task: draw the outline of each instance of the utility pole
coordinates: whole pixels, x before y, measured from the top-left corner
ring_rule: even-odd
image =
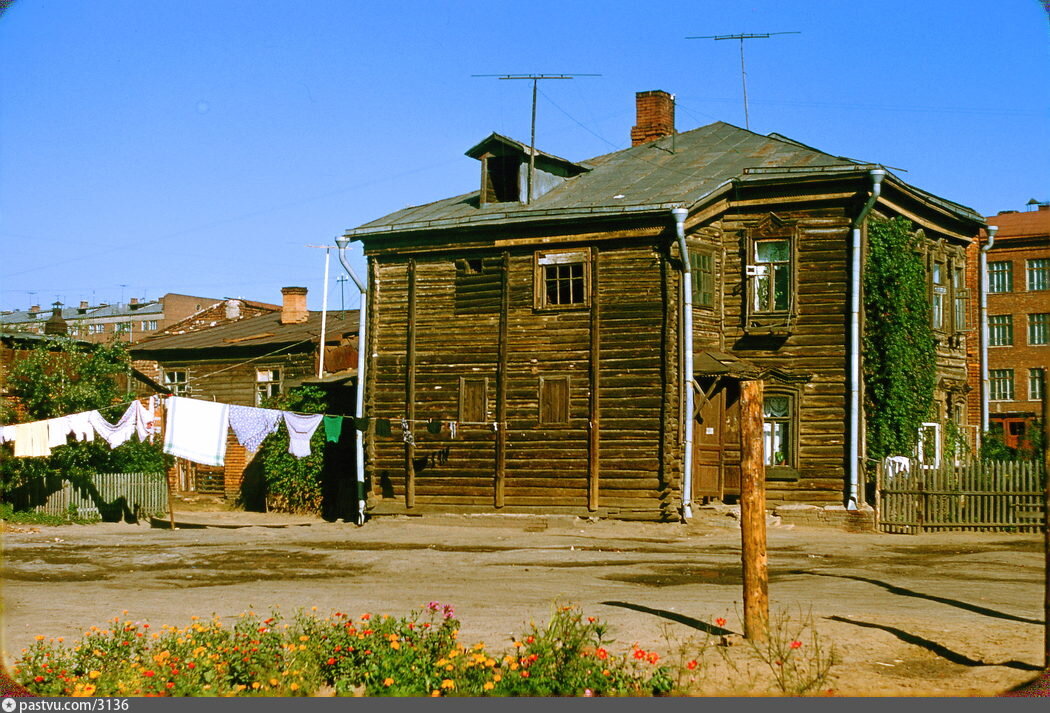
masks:
[[[725,35],[701,36],[694,36],[686,37],[686,39],[701,39],[724,40],[734,39],[739,40],[740,46],[741,73],[743,89],[743,99],[745,118],[745,128],[749,130],[749,117],[745,66],[744,51],[744,40],[749,39],[756,39],[769,38],[774,35],[793,34],[801,34],[801,31],[788,31],[784,32],[762,33],[748,33]]]
[[[340,275],[336,280],[340,285],[341,308],[341,312],[342,316],[345,316],[345,299],[344,290],[345,284],[348,280],[347,275]]]
[[[577,74],[475,74],[471,77],[496,77],[502,80],[532,80],[531,122],[529,166],[527,181],[527,197],[526,204],[531,203],[533,195],[533,190],[535,163],[535,138],[537,95],[537,85],[539,80],[558,79],[572,79],[576,77],[585,77],[602,76],[598,74]]]

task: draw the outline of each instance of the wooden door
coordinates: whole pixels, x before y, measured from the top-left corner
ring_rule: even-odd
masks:
[[[718,389],[701,407],[694,423],[693,479],[692,496],[694,501],[700,498],[723,498],[723,433],[725,420],[724,405],[724,390]],[[698,393],[694,397],[703,402],[704,396]]]

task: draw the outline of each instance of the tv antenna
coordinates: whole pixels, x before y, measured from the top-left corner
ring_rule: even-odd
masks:
[[[576,77],[591,77],[602,76],[598,74],[587,74],[578,73],[574,74],[475,74],[471,77],[496,77],[502,80],[532,80],[532,86],[531,125],[529,167],[527,182],[527,204],[532,202],[535,164],[535,137],[537,94],[537,85],[539,80],[558,79],[572,79]]]
[[[701,39],[724,40],[737,39],[740,43],[740,49],[741,71],[743,90],[743,99],[745,118],[745,128],[749,130],[749,119],[744,52],[744,40],[749,39],[758,39],[769,38],[774,35],[795,34],[801,34],[801,31],[787,31],[785,32],[761,33],[747,33],[723,35],[701,36],[694,36],[686,37],[686,39]]]

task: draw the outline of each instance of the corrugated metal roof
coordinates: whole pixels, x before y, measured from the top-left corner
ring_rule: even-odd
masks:
[[[836,170],[864,170],[875,165],[831,155],[778,135],[763,136],[721,121],[710,125],[580,162],[591,171],[571,178],[528,204],[513,202],[478,205],[478,191],[419,206],[406,208],[346,232],[354,238],[413,230],[553,219],[660,210],[673,205],[691,205],[730,181],[744,178],[745,171],[752,172],[745,180],[757,180],[761,169],[783,169],[792,175],[821,174]],[[973,220],[981,220],[980,216],[968,208],[938,198],[942,205]]]
[[[311,311],[306,322],[294,324],[281,324],[279,313],[261,315],[198,331],[177,335],[159,336],[142,341],[132,347],[131,352],[136,358],[146,357],[155,352],[212,349],[248,349],[264,346],[274,347],[318,340],[321,326],[321,312]],[[344,312],[330,311],[326,325],[327,339],[335,339],[346,333],[356,334],[358,326],[357,309]]]

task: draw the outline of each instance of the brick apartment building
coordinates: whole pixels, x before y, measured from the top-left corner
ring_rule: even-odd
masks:
[[[987,305],[987,339],[988,369],[987,402],[989,432],[1001,434],[1007,446],[1023,447],[1035,421],[1040,418],[1043,378],[1050,366],[1050,203],[1037,203],[1033,200],[1026,211],[1003,211],[987,218],[988,225],[999,227],[991,246],[986,252],[988,280]],[[979,340],[971,340],[973,346],[969,351],[969,381],[971,387],[981,393]],[[979,324],[980,275],[975,267],[968,274],[974,324]],[[971,246],[972,265],[977,266],[979,252],[988,242],[988,234],[982,233],[979,243]],[[971,412],[971,423],[980,423],[980,413]],[[971,407],[980,408],[983,399],[970,399]]]
[[[61,309],[61,317],[66,322],[69,335],[92,343],[106,342],[115,335],[127,342],[137,342],[183,320],[201,310],[222,301],[221,299],[172,293],[168,293],[155,300],[141,300],[133,297],[127,303],[90,305],[87,301],[81,301],[77,307],[69,307],[56,303]],[[33,304],[28,310],[0,312],[0,327],[5,330],[43,334],[45,325],[53,311]]]

